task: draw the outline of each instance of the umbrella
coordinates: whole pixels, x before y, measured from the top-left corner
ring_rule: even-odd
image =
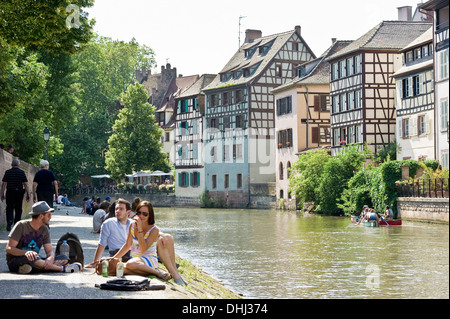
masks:
[[[130,176],[134,178],[135,177],[143,177],[152,176],[152,175],[148,173],[143,171],[138,171],[140,172],[137,172]]]
[[[155,171],[149,175],[152,176],[159,176],[170,175],[170,173],[165,173],[161,171]]]
[[[110,178],[110,176],[108,175],[93,175],[95,176],[91,176],[91,178],[100,178],[98,179],[103,178]]]

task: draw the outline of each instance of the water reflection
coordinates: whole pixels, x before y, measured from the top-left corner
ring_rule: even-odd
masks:
[[[234,290],[249,298],[449,298],[449,230],[447,225],[406,222],[400,227],[365,228],[352,225],[349,219],[335,217],[313,216],[304,217],[290,212],[243,210],[214,210],[178,208],[174,209],[158,208],[156,212],[157,223],[162,230],[175,236],[177,253],[197,265]]]

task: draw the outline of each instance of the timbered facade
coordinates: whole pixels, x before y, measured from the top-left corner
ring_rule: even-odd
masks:
[[[187,204],[199,204],[199,197],[203,193],[205,188],[204,177],[203,148],[203,136],[205,105],[205,98],[202,89],[210,83],[216,75],[211,75],[207,74],[201,76],[194,84],[175,99],[176,108],[175,131],[175,167],[177,183],[176,191],[177,201]]]
[[[384,21],[342,50],[330,57],[328,61],[331,65],[330,97],[331,101],[331,133],[332,155],[336,155],[343,144],[357,144],[363,146],[365,142],[375,154],[390,143],[395,141],[396,135],[395,82],[392,76],[396,70],[401,67],[401,55],[397,52],[422,34],[432,25],[427,22],[395,21]]]
[[[289,192],[289,170],[298,159],[298,155],[312,149],[325,148],[330,149],[330,102],[329,95],[330,87],[329,82],[330,64],[324,60],[348,45],[352,41],[337,41],[333,39],[332,45],[318,58],[300,65],[299,70],[299,75],[284,85],[278,87],[271,92],[275,95],[276,106],[275,121],[277,139],[276,144],[276,184],[277,204],[279,208],[281,199],[285,208],[296,209],[295,195]]]
[[[276,140],[275,125],[275,100],[271,90],[276,87],[284,84],[296,76],[298,65],[316,58],[301,36],[301,28],[296,26],[295,30],[270,36],[262,37],[260,31],[247,30],[245,42],[210,85],[204,89],[206,100],[205,161],[206,189],[222,199],[226,205],[250,206],[261,197],[275,195],[275,144]]]
[[[396,141],[399,146],[397,153],[397,159],[431,160],[435,159],[434,142],[434,92],[433,69],[433,57],[432,28],[430,25],[430,29],[399,52],[403,53],[403,66],[394,75],[396,82],[397,91],[396,98],[397,122],[397,137]]]

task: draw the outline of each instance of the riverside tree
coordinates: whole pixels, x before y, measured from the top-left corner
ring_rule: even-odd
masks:
[[[109,149],[106,153],[106,167],[111,173],[112,177],[118,179],[123,178],[126,174],[130,174],[134,171],[147,170],[155,170],[157,169],[166,171],[170,169],[167,159],[167,154],[162,151],[162,144],[160,141],[162,134],[162,129],[157,125],[154,113],[156,108],[148,102],[149,96],[143,85],[138,83],[130,85],[125,93],[120,97],[125,107],[119,111],[118,117],[113,126],[113,132],[108,141]]]

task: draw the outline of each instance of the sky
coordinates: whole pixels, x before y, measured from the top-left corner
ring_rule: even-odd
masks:
[[[341,40],[355,40],[384,20],[398,20],[397,7],[413,6],[413,14],[418,4],[427,1],[415,0],[327,0],[318,1],[294,0],[229,0],[223,1],[207,0],[95,0],[94,7],[88,8],[89,18],[96,20],[95,31],[100,35],[110,37],[115,40],[130,41],[133,37],[141,44],[145,44],[154,50],[157,66],[153,73],[160,73],[160,68],[168,63],[177,68],[177,73],[186,76],[190,75],[215,74],[220,72],[239,47],[239,20],[241,35],[240,44],[244,42],[246,29],[262,30],[263,36],[294,30],[296,25],[301,25],[301,35],[316,56],[320,56],[332,43],[332,37]]]

